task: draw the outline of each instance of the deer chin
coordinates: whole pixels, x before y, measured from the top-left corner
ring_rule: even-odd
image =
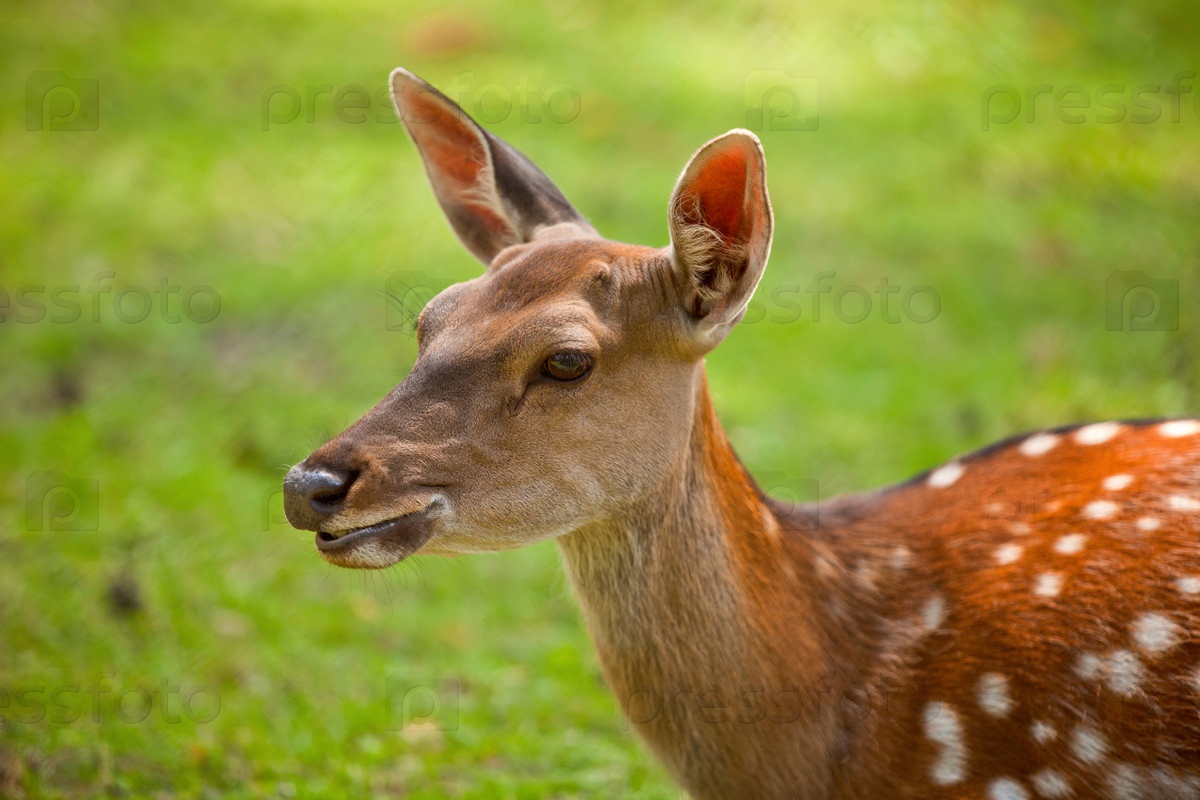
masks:
[[[355,569],[381,569],[389,567],[416,553],[433,536],[436,514],[431,513],[434,503],[424,509],[366,526],[338,532],[321,531],[316,534],[315,544],[322,557],[336,566]]]

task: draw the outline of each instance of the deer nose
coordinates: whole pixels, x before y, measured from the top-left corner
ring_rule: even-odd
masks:
[[[321,467],[311,467],[302,463],[291,467],[284,481],[284,499],[285,513],[290,523],[298,529],[317,531],[320,524],[340,511],[352,486],[357,478],[357,473]]]

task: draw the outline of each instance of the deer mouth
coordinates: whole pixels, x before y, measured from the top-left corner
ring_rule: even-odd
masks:
[[[429,508],[360,528],[336,532],[320,531],[316,534],[315,543],[318,550],[325,559],[338,566],[349,568],[379,569],[388,567],[413,554],[431,538],[433,530]]]

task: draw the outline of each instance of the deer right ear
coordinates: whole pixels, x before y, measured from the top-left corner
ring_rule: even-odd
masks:
[[[766,186],[765,160],[760,142],[754,134],[745,130],[734,130],[709,142],[692,157],[674,191],[669,210],[672,261],[683,304],[698,326],[703,348],[715,347],[742,317],[763,273],[770,250],[773,222]]]
[[[505,247],[531,241],[542,229],[568,222],[575,228],[569,234],[596,238],[597,233],[544,174],[519,151],[484,130],[454,102],[406,69],[398,68],[391,73],[392,98],[399,117],[421,155],[434,192],[459,240],[486,265]]]

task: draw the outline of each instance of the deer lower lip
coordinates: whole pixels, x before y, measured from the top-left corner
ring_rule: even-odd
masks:
[[[428,541],[433,533],[427,510],[423,510],[372,525],[356,529],[335,538],[329,532],[318,532],[315,538],[316,547],[324,554],[334,555],[347,554],[356,548],[368,542],[387,551],[397,561],[412,554]]]

